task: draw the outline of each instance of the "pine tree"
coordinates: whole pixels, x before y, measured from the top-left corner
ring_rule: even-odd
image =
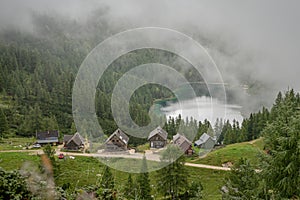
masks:
[[[127,199],[135,199],[136,189],[133,182],[131,174],[129,174],[128,177],[127,182],[124,189],[124,195],[126,198]]]
[[[181,150],[176,146],[170,145],[172,146],[168,146],[166,150],[164,151],[162,155],[161,160],[166,167],[163,168],[157,172],[158,174],[158,189],[161,193],[167,197],[170,196],[172,200],[173,199],[178,199],[180,195],[181,194],[185,193],[188,187],[188,183],[187,180],[188,174],[184,167],[185,159],[184,155],[179,157],[177,156],[182,154]]]
[[[53,115],[49,117],[44,117],[44,118],[42,122],[42,129],[45,130],[59,130],[58,123],[55,116]]]
[[[268,124],[264,131],[264,138],[266,146],[270,153],[270,156],[264,157],[265,169],[264,167],[265,178],[275,193],[276,193],[282,198],[300,198],[300,144],[300,111],[298,110],[299,104],[297,104],[297,100],[293,91],[289,91],[281,102],[277,109],[277,115],[273,122]]]
[[[97,192],[99,199],[108,200],[112,200],[116,198],[116,196],[114,188],[114,177],[111,172],[109,167],[107,166],[105,166],[99,186],[99,188]]]
[[[0,199],[31,199],[32,195],[27,186],[25,178],[21,175],[19,171],[6,171],[0,167]]]
[[[138,192],[137,191],[139,199],[144,200],[148,200],[152,199],[151,195],[151,191],[149,175],[147,169],[148,171],[147,165],[147,161],[145,155],[144,156],[142,162],[141,172],[138,176],[137,178]]]
[[[260,184],[259,179],[259,175],[255,170],[255,169],[250,163],[248,160],[242,158],[234,166],[227,176],[225,180],[225,185],[224,190],[228,190],[227,191],[223,193],[223,199],[239,199],[243,200],[252,199],[261,199],[259,198],[258,198],[260,194],[259,190]]]
[[[71,127],[71,133],[76,133],[77,131],[76,126],[74,122],[72,122]]]
[[[190,187],[189,190],[189,200],[199,200],[203,199],[203,187],[201,183],[202,182],[192,182]]]
[[[9,129],[7,120],[5,115],[2,109],[0,109],[0,138],[5,137],[5,136],[8,132]]]

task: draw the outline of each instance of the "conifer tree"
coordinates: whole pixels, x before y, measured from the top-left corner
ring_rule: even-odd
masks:
[[[126,198],[127,199],[135,199],[136,192],[137,192],[135,187],[134,184],[131,174],[129,174],[128,177],[127,182],[124,189],[124,195]]]
[[[112,200],[116,198],[116,196],[114,188],[114,177],[111,172],[109,167],[107,166],[105,166],[99,186],[99,188],[97,192],[99,199],[108,200]]]
[[[5,115],[2,109],[0,109],[0,138],[5,137],[5,136],[8,132],[9,129],[7,120]]]
[[[188,187],[188,183],[187,180],[188,174],[184,167],[185,159],[183,155],[178,158],[179,155],[183,153],[177,146],[171,145],[167,147],[167,148],[163,153],[161,159],[161,160],[166,167],[163,168],[157,172],[158,174],[158,189],[161,193],[167,197],[170,196],[172,200],[173,199],[178,199],[181,194],[185,193]]]
[[[229,173],[226,178],[226,183],[223,190],[227,190],[227,191],[223,193],[223,199],[245,199],[243,200],[250,199],[258,199],[259,193],[259,176],[256,172],[254,167],[252,166],[248,160],[242,158],[235,165]]]
[[[264,131],[264,135],[266,146],[270,153],[270,156],[266,156],[264,160],[265,166],[263,172],[265,172],[265,178],[275,193],[276,193],[282,198],[300,198],[300,124],[300,116],[299,105],[293,91],[288,91],[285,96],[281,101],[280,106],[277,107],[277,114],[276,118],[273,122],[268,124]]]
[[[151,194],[150,180],[149,177],[147,163],[145,155],[144,156],[142,162],[141,172],[138,176],[137,179],[138,191],[138,195],[139,199],[143,200],[147,200],[152,199]]]

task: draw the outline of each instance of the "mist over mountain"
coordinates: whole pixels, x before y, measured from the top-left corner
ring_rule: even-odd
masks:
[[[90,44],[87,48],[86,54],[100,42],[112,35],[125,30],[140,27],[147,27],[151,26],[168,28],[180,31],[192,37],[205,47],[217,64],[224,80],[236,101],[243,105],[247,104],[250,110],[256,110],[262,105],[270,106],[277,91],[292,88],[299,91],[300,87],[298,75],[300,72],[298,56],[300,49],[300,41],[298,37],[300,33],[300,25],[296,22],[300,17],[298,10],[300,4],[297,0],[292,0],[287,3],[280,1],[239,1],[235,0],[223,1],[190,1],[186,2],[180,1],[143,1],[133,0],[125,1],[67,0],[61,1],[29,0],[25,2],[18,0],[2,0],[0,4],[0,26],[2,33],[12,29],[17,30],[54,43],[60,43],[58,38],[65,37],[76,41],[89,40]],[[250,96],[244,92],[242,85],[247,85]]]

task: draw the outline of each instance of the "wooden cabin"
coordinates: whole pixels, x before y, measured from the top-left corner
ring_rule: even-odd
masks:
[[[197,147],[205,149],[211,149],[215,146],[216,142],[217,141],[206,133],[203,133],[199,139],[200,140],[195,141],[194,145]]]
[[[178,133],[177,134],[173,136],[173,144],[177,146],[187,155],[191,155],[193,154],[192,143],[192,142],[185,137],[185,136]]]
[[[59,132],[56,130],[51,130],[53,131],[40,132],[36,133],[36,136],[37,142],[35,142],[41,145],[49,144],[53,145],[57,145],[59,141],[58,139],[59,137]]]
[[[160,127],[158,127],[151,132],[150,133],[148,137],[148,140],[150,144],[150,148],[161,148],[165,147],[167,143],[167,139],[168,133],[159,126]]]
[[[85,141],[83,137],[77,132],[73,135],[64,135],[64,148],[68,150],[76,150],[74,151],[84,148]]]
[[[105,142],[105,150],[108,151],[126,151],[128,147],[128,144],[129,138],[123,131],[118,128],[114,133],[110,135],[110,136]]]

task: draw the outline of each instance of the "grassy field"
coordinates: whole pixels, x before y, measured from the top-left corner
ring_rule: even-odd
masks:
[[[145,151],[150,149],[150,144],[147,142],[146,144],[137,146],[136,149],[137,152],[145,152]]]
[[[33,156],[28,154],[30,153],[18,153],[12,152],[8,153],[0,152],[0,167],[1,167],[6,170],[12,170],[19,169],[23,166],[25,162],[31,162],[37,165],[40,163],[40,158],[37,156]]]
[[[32,144],[35,142],[35,138],[26,138],[22,137],[24,138],[4,138],[0,140],[0,151],[3,150],[19,150],[27,148],[25,147]]]
[[[213,165],[218,166],[222,166],[223,163],[230,162],[234,163],[238,161],[239,159],[243,157],[249,159],[253,164],[257,164],[257,155],[262,152],[263,147],[264,143],[262,138],[257,140],[249,142],[239,143],[228,145],[222,148],[213,151],[207,154],[206,157],[202,158],[190,158],[188,162],[203,164]]]
[[[104,165],[99,159],[90,157],[78,156],[74,160],[70,159],[62,160],[56,160],[60,165],[60,173],[56,180],[57,185],[62,186],[66,183],[70,183],[71,189],[78,188],[89,185],[94,185],[100,180]],[[224,147],[208,153],[206,157],[200,159],[198,156],[188,157],[187,162],[213,165],[220,166],[224,163],[229,162],[234,163],[242,157],[245,157],[251,160],[254,165],[257,161],[257,155],[262,152],[264,143],[262,138],[253,141],[228,145]],[[204,195],[205,199],[221,199],[221,195],[219,189],[223,184],[224,176],[229,172],[191,167],[185,167],[189,172],[189,182],[196,181],[201,181],[204,187]],[[25,162],[31,162],[37,166],[40,164],[40,157],[29,153],[8,153],[0,152],[0,167],[1,167],[7,170],[19,169],[23,166]],[[22,149],[27,144],[35,142],[33,138],[12,138],[10,139],[3,139],[0,144],[0,150],[13,150]],[[140,170],[141,160],[127,159],[115,159],[113,158],[109,160],[109,166],[120,169],[120,166],[123,166],[125,171],[137,172]],[[127,181],[128,173],[116,170],[112,170],[116,181],[116,185],[119,189],[123,188]],[[155,190],[157,174],[155,171],[150,173],[151,184],[153,188],[153,196],[159,196]],[[145,150],[149,147],[145,145],[140,147],[141,150]],[[136,178],[137,175],[133,173],[133,178]],[[152,163],[149,162],[149,169],[152,165]],[[154,161],[153,166],[158,165]]]
[[[62,160],[57,160],[60,165],[60,175],[56,179],[56,184],[61,186],[65,183],[70,183],[71,188],[76,188],[89,185],[95,185],[101,179],[101,175],[103,171],[103,165],[98,159],[90,157],[78,156],[74,160],[70,159]],[[221,195],[219,189],[223,183],[223,179],[227,172],[223,171],[217,171],[208,169],[204,169],[192,167],[186,167],[190,174],[189,181],[201,181],[204,187],[204,195],[205,199],[221,199]],[[35,165],[39,165],[40,161],[40,157],[35,155],[30,155],[27,153],[8,153],[0,152],[0,167],[1,167],[7,170],[19,169],[23,166],[25,162],[31,162]],[[115,178],[116,186],[120,189],[122,189],[126,183],[128,177],[128,173],[116,170],[111,170]],[[159,197],[160,195],[156,193],[156,184],[157,172],[151,172],[150,175],[151,185],[153,188],[153,196]],[[127,162],[139,162],[132,159]],[[138,174],[132,174],[134,180]]]

